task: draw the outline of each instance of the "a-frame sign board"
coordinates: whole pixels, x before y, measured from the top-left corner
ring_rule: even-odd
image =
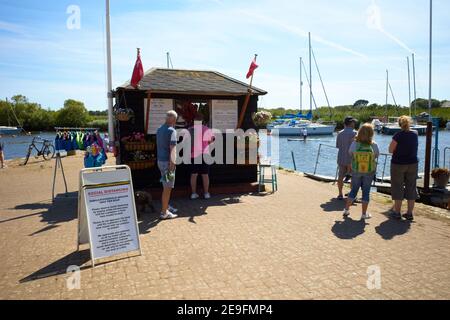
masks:
[[[131,172],[129,167],[124,165],[95,168],[81,169],[79,180],[78,211],[78,251],[81,244],[89,244],[92,264],[94,266],[97,259],[109,258],[131,252],[136,252],[140,255],[141,251]]]

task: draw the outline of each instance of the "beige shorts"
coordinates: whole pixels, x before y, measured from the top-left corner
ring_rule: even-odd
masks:
[[[402,165],[395,164],[391,164],[391,195],[393,200],[417,200],[418,196],[417,187],[416,189],[417,182],[418,168],[418,164]]]

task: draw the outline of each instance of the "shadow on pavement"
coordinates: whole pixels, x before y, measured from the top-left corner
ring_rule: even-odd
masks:
[[[232,204],[236,204],[240,202],[240,196],[238,195],[229,196],[223,195],[219,195],[207,200],[203,199],[192,200],[186,199],[176,199],[171,201],[171,205],[177,208],[178,210],[177,214],[179,219],[188,218],[188,222],[196,224],[195,218],[201,216],[206,215],[208,207],[224,206]],[[150,232],[150,229],[158,225],[162,220],[159,219],[160,211],[160,203],[159,201],[155,207],[155,213],[144,213],[138,221],[140,234],[146,234]]]
[[[412,222],[404,220],[396,220],[398,219],[389,218],[389,219],[381,223],[379,226],[375,227],[375,231],[384,239],[387,240],[391,240],[396,236],[398,236],[406,234],[410,230]]]
[[[32,281],[43,278],[64,274],[67,272],[67,268],[72,265],[77,266],[81,266],[90,260],[90,250],[83,250],[81,251],[76,251],[62,258],[39,270],[31,274],[24,278],[19,281],[21,283]],[[91,266],[86,266],[79,269],[85,269]]]
[[[353,239],[361,235],[365,232],[366,221],[361,219],[357,221],[350,218],[346,218],[342,221],[335,221],[335,223],[331,229],[335,236],[341,239],[348,240]]]
[[[77,218],[77,206],[78,192],[71,192],[66,195],[64,194],[58,194],[55,199],[55,203],[51,203],[51,200],[44,202],[40,202],[18,205],[12,209],[15,210],[44,210],[44,211],[32,213],[3,220],[0,221],[0,223],[26,218],[37,215],[41,216],[41,222],[46,223],[45,227],[30,234],[32,236],[58,227],[58,224],[71,221]]]
[[[345,200],[339,200],[336,198],[334,198],[325,203],[320,205],[321,208],[326,212],[330,212],[343,211],[343,210],[345,206]]]

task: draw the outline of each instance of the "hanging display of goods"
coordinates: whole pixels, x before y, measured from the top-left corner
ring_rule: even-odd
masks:
[[[149,169],[154,167],[156,162],[155,160],[143,160],[141,161],[134,161],[126,162],[126,166],[127,165],[133,170],[142,170]]]
[[[134,112],[132,109],[128,108],[119,108],[121,109],[117,109],[115,113],[115,118],[119,121],[129,121],[133,116],[134,118]]]

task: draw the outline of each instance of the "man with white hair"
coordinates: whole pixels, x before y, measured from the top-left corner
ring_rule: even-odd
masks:
[[[172,219],[178,216],[174,214],[177,210],[169,205],[171,193],[175,183],[176,153],[177,137],[175,127],[176,121],[178,116],[176,112],[171,110],[166,113],[166,121],[162,126],[158,128],[156,136],[157,146],[157,157],[158,167],[161,173],[161,182],[163,186],[163,190],[161,202],[162,205],[160,219]]]

